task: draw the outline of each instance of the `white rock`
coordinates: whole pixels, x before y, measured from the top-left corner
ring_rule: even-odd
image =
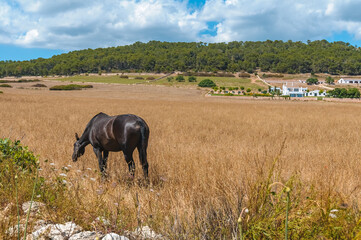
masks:
[[[31,213],[39,213],[40,209],[45,206],[45,204],[40,202],[33,201],[32,204],[31,203],[31,201],[29,201],[22,204],[22,209],[26,215],[28,212],[30,207],[30,203],[31,205]]]
[[[101,239],[104,240],[128,240],[130,239],[124,236],[121,236],[117,234],[113,233],[110,233],[106,235]]]
[[[18,228],[20,231],[20,233],[23,233],[25,229],[25,225],[23,224],[19,224],[19,227],[18,224],[14,225],[14,226],[7,229],[6,234],[10,235],[11,236],[16,235],[18,232]]]
[[[84,231],[86,232],[81,232],[73,235],[68,239],[71,240],[91,240],[100,239],[104,236],[101,234],[96,232],[88,231]]]
[[[147,226],[142,226],[144,227],[138,228],[132,233],[137,237],[139,237],[145,239],[164,239],[162,235],[155,233],[151,228]]]
[[[39,237],[43,237],[47,239],[49,238],[52,240],[63,240],[67,239],[71,236],[81,231],[82,229],[74,223],[70,222],[68,222],[64,224],[49,224],[32,233],[33,239],[38,239]]]
[[[110,221],[103,217],[98,217],[94,220],[100,222],[105,225],[110,225],[111,224]]]

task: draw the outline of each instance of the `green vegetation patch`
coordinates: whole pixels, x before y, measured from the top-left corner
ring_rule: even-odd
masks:
[[[58,79],[61,81],[65,81],[80,82],[84,83],[85,82],[109,83],[127,84],[131,84],[144,83],[147,81],[145,79],[149,77],[157,78],[157,76],[151,75],[146,75],[136,76],[128,75],[128,78],[120,78],[120,76],[116,75],[112,75],[108,76],[104,75],[92,75],[88,76],[80,75],[70,77]]]
[[[44,84],[35,84],[33,85],[31,86],[33,87],[48,87]]]
[[[12,88],[12,86],[8,84],[0,84],[0,87],[7,88]]]
[[[79,90],[89,88],[93,88],[93,86],[91,85],[80,85],[74,84],[71,84],[67,85],[57,85],[50,88],[48,89],[51,90]]]
[[[21,83],[30,82],[38,82],[41,80],[37,79],[21,79],[15,82]]]
[[[200,87],[215,87],[216,85],[212,80],[208,79],[205,79],[201,81],[198,85]]]
[[[347,89],[345,88],[335,88],[335,89],[328,92],[329,95],[336,98],[360,98],[360,93],[359,89],[355,88],[351,88]]]
[[[0,162],[1,162],[5,159],[9,158],[13,164],[17,166],[20,170],[24,170],[32,172],[38,167],[38,158],[30,151],[29,151],[27,147],[23,147],[18,140],[14,141],[9,140],[11,139],[5,138],[7,139],[0,139]]]

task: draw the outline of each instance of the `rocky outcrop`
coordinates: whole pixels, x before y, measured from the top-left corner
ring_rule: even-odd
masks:
[[[155,239],[160,240],[167,239],[160,234],[158,234],[151,229],[151,228],[147,226],[142,226],[144,227],[138,228],[133,232],[130,234],[133,236],[137,239]]]
[[[128,240],[130,239],[124,236],[121,236],[117,234],[113,233],[108,233],[110,234],[105,235],[103,239],[102,237],[102,240]]]
[[[76,225],[76,224],[72,222],[68,222],[64,224],[49,224],[39,229],[31,234],[33,239],[33,240],[40,239],[63,240],[65,240],[69,239],[69,238],[82,230],[82,228]]]

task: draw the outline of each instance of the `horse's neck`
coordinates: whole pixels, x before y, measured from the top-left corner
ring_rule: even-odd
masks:
[[[79,140],[80,144],[88,144],[90,143],[89,139],[90,127],[87,126]]]

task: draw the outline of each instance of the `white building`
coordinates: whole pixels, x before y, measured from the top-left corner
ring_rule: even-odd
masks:
[[[284,95],[292,97],[304,97],[306,92],[307,92],[307,88],[299,87],[293,87],[295,86],[290,87],[286,85],[283,85],[282,88],[282,95]]]
[[[313,97],[317,97],[320,96],[325,97],[326,95],[326,91],[322,91],[321,93],[321,90],[314,90],[312,91],[307,92],[306,91],[305,96]]]
[[[337,83],[342,84],[361,84],[361,80],[359,79],[344,79],[342,78],[338,80]]]

